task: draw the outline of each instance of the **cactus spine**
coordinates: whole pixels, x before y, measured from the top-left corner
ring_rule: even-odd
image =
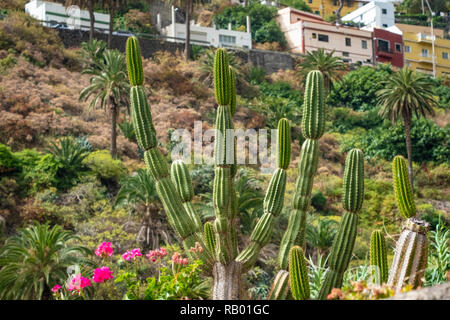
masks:
[[[396,244],[393,262],[389,273],[388,284],[393,286],[398,293],[405,284],[410,284],[415,288],[421,285],[427,261],[428,245],[428,240],[426,235],[430,225],[427,222],[414,218],[416,211],[405,160],[402,156],[395,156],[393,162],[393,176],[394,190],[399,210],[402,216],[407,219],[404,223],[401,234]]]
[[[318,139],[324,134],[324,101],[323,76],[321,72],[317,70],[309,72],[306,82],[306,87],[304,99],[302,126],[302,134],[306,139],[302,145],[298,167],[298,175],[292,205],[293,209],[290,215],[287,229],[283,236],[278,257],[278,263],[281,269],[287,270],[289,249],[295,244],[305,247],[306,215],[309,208],[313,183],[313,178],[317,170],[318,158]]]
[[[333,244],[328,265],[329,267],[319,294],[319,299],[325,300],[332,289],[341,287],[344,273],[348,266],[352,253],[356,236],[358,216],[357,214],[361,208],[364,195],[364,162],[362,150],[357,149],[353,149],[347,154],[344,176],[344,183],[343,206],[346,211],[343,216],[339,228],[338,232]]]
[[[416,208],[414,202],[411,188],[408,175],[406,160],[401,156],[395,156],[393,162],[393,178],[395,198],[396,198],[400,212],[403,217],[407,219],[413,217],[416,213]]]
[[[290,282],[290,286],[292,297],[296,300],[306,300],[310,298],[310,292],[308,274],[305,261],[304,254],[302,248],[298,246],[293,246],[289,253],[289,268]]]
[[[240,291],[240,279],[243,272],[249,269],[256,260],[260,249],[270,240],[274,219],[282,210],[286,179],[286,171],[290,158],[290,127],[286,119],[280,120],[281,136],[279,140],[279,167],[273,175],[264,199],[264,213],[251,235],[249,246],[238,255],[236,218],[238,213],[236,193],[233,180],[236,173],[236,153],[232,147],[236,140],[227,135],[227,129],[233,129],[232,115],[234,115],[236,102],[235,74],[229,65],[226,51],[222,48],[216,51],[214,66],[214,87],[217,104],[216,133],[214,150],[215,172],[213,195],[215,218],[213,223],[207,222],[202,230],[200,220],[191,203],[194,195],[191,181],[187,167],[180,161],[174,161],[170,169],[166,160],[158,149],[156,135],[148,102],[144,92],[144,79],[138,39],[131,36],[127,41],[127,65],[131,87],[130,92],[133,122],[139,146],[144,150],[144,158],[147,168],[155,182],[157,192],[164,207],[169,223],[182,240],[186,252],[198,242],[205,249],[194,256],[204,261],[204,271],[213,277],[213,299],[238,299]]]
[[[379,230],[374,230],[371,235],[370,244],[370,266],[374,269],[373,282],[380,285],[383,283],[386,283],[388,275],[387,254],[385,239],[381,231]]]

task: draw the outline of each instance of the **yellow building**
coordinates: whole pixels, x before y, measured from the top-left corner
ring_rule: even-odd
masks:
[[[413,69],[417,71],[429,74],[433,74],[432,43],[432,39],[430,27],[422,26],[416,26],[404,24],[395,24],[403,33],[404,54],[405,66]],[[450,76],[450,40],[443,38],[444,34],[444,31],[440,29],[434,29],[435,42],[436,72],[436,76],[441,77]]]
[[[312,9],[313,13],[318,14],[323,18],[332,15],[339,7],[339,0],[305,0],[308,6]],[[368,0],[364,1],[360,0],[342,0],[344,3],[340,15],[342,17],[347,14],[355,10],[368,2]]]

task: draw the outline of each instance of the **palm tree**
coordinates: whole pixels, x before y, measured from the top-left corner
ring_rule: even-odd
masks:
[[[191,15],[193,11],[195,5],[203,3],[208,2],[207,0],[168,0],[167,2],[172,5],[176,5],[182,7],[184,7],[185,15],[186,36],[185,45],[185,53],[184,51],[186,61],[190,59],[191,55],[190,40],[190,25]]]
[[[87,68],[82,72],[93,75],[88,86],[81,91],[79,101],[87,101],[92,95],[94,96],[90,103],[89,107],[94,108],[98,106],[109,109],[111,125],[111,144],[110,151],[112,156],[116,158],[117,152],[116,140],[117,138],[116,124],[121,103],[127,105],[129,84],[127,78],[126,65],[124,56],[118,50],[106,50],[104,54],[104,60],[99,67],[99,71],[97,68]]]
[[[433,107],[439,106],[433,96],[433,84],[428,76],[418,73],[408,68],[404,68],[396,72],[387,80],[383,82],[384,88],[377,91],[377,95],[378,103],[381,107],[379,114],[384,118],[390,119],[395,124],[401,116],[403,120],[405,128],[406,145],[409,168],[409,176],[411,187],[413,186],[412,151],[410,130],[411,130],[412,117],[414,114],[418,118],[421,116],[426,117],[427,114],[434,115]]]
[[[307,55],[299,65],[301,67],[300,72],[304,79],[306,79],[306,75],[313,70],[320,70],[324,77],[324,81],[327,92],[332,88],[334,81],[338,81],[341,77],[338,71],[345,70],[345,65],[340,57],[334,56],[333,55],[335,51],[327,52],[322,48],[319,48],[317,51],[307,52]]]
[[[135,175],[127,177],[122,181],[120,189],[115,200],[115,206],[119,205],[138,207],[143,205],[145,213],[144,222],[138,234],[138,240],[144,242],[147,247],[154,249],[159,247],[159,236],[161,235],[166,243],[170,242],[168,229],[163,227],[164,223],[160,218],[161,205],[156,190],[155,184],[151,176],[147,170],[142,169],[138,169]]]
[[[307,228],[306,237],[308,244],[309,244],[316,249],[316,255],[319,256],[326,253],[327,250],[332,246],[334,238],[337,232],[337,227],[338,223],[336,221],[325,218],[319,218],[317,222],[317,226],[313,226],[312,224],[308,224]]]
[[[67,267],[80,264],[91,266],[92,262],[85,256],[92,254],[91,250],[85,247],[70,243],[75,240],[80,240],[78,237],[58,226],[51,227],[47,224],[42,225],[37,223],[24,229],[20,230],[16,236],[7,239],[5,246],[0,249],[0,299],[52,299],[52,294],[51,289],[54,285],[58,284],[62,285],[68,277],[67,271]]]

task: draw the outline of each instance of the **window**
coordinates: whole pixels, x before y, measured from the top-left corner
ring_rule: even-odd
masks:
[[[428,49],[422,49],[422,51],[421,56],[424,57],[428,57]]]
[[[382,9],[382,14],[387,14],[387,9]]]
[[[352,0],[348,0],[346,1],[347,3],[347,7],[351,7],[352,5]]]
[[[328,35],[318,34],[318,40],[324,42],[328,42],[329,40],[329,39]]]
[[[362,46],[362,48],[365,49],[367,49],[367,41],[366,40],[362,40],[362,44],[361,42]]]
[[[389,26],[386,24],[382,24],[383,27],[386,28]]]
[[[445,59],[449,59],[448,57],[448,55],[449,57],[448,52],[442,52],[442,58]]]
[[[316,16],[317,15],[320,15],[320,12],[319,11],[315,11]]]
[[[389,52],[389,41],[384,40],[380,39],[378,39],[378,51],[387,52]]]
[[[312,2],[312,0],[307,0],[309,1],[307,2],[311,4]]]
[[[315,39],[317,38],[317,34],[316,33],[312,33],[312,38]]]
[[[338,1],[336,0],[334,0],[333,3],[334,6],[337,6],[338,5]]]
[[[348,52],[344,52],[341,54],[345,57],[349,57],[349,53]]]
[[[401,44],[396,43],[395,46],[395,50],[396,52],[400,52],[401,54]]]
[[[405,46],[405,52],[407,53],[411,52],[411,50],[410,46]]]
[[[232,36],[223,35],[219,35],[219,39],[220,43],[233,44],[237,43],[236,42],[236,37]]]
[[[345,45],[347,46],[351,46],[351,38],[345,38]]]

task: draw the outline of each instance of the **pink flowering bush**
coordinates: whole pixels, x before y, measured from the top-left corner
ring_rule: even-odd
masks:
[[[101,283],[110,279],[113,279],[113,271],[112,271],[107,267],[102,267],[94,270],[93,279],[93,281],[97,283]]]
[[[113,250],[111,246],[111,242],[102,242],[98,247],[95,252],[96,255],[102,258],[108,257],[112,255],[113,254]]]
[[[91,280],[80,275],[82,274],[77,274],[71,281],[68,286],[68,290],[71,291],[75,291],[79,293],[86,287],[90,287],[91,285]]]
[[[187,258],[182,258],[181,254],[177,252],[175,252],[172,256],[172,262],[179,265],[188,265],[189,262]]]
[[[142,256],[140,249],[141,248],[136,248],[129,251],[128,249],[122,256],[122,258],[127,261],[134,260],[135,260],[137,257]]]
[[[51,289],[53,293],[57,293],[61,288],[62,287],[58,284],[57,284]]]
[[[166,249],[165,248],[162,248],[154,250],[149,251],[149,253],[145,256],[148,257],[150,261],[154,262],[163,258],[168,254]]]

